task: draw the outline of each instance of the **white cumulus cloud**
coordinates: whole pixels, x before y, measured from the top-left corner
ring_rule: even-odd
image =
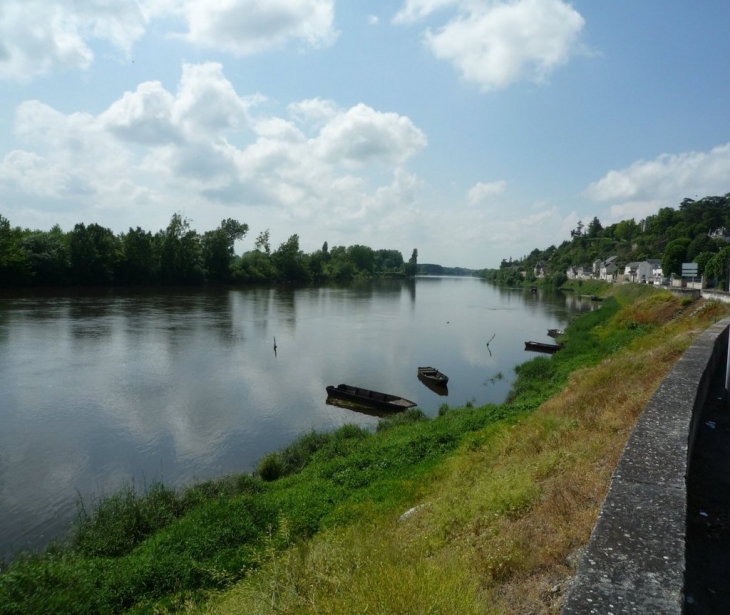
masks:
[[[147,23],[147,18],[137,2],[126,1],[110,2],[99,0],[3,0],[0,4],[0,78],[26,81],[54,70],[88,68],[95,57],[88,43],[93,39],[104,39],[125,53],[144,33]]]
[[[10,152],[0,162],[0,198],[23,208],[25,218],[32,218],[27,210],[54,211],[55,222],[76,223],[81,218],[107,220],[141,220],[164,220],[175,211],[196,210],[213,225],[222,217],[238,215],[251,222],[246,212],[235,213],[232,209],[260,210],[289,222],[309,221],[319,229],[378,228],[390,232],[412,218],[413,204],[421,183],[403,165],[428,144],[424,133],[405,115],[377,110],[363,103],[342,109],[333,101],[313,99],[291,103],[282,116],[251,108],[261,96],[240,96],[217,63],[185,65],[176,91],[171,92],[155,81],[140,83],[134,91],[124,93],[99,114],[63,113],[39,101],[23,102],[16,111],[15,134],[23,148]],[[68,218],[56,215],[68,210]],[[68,220],[75,211],[78,218]]]
[[[676,154],[663,154],[652,160],[639,160],[622,170],[611,170],[601,179],[589,185],[584,193],[595,201],[612,202],[611,213],[615,219],[630,217],[644,217],[656,212],[661,207],[675,207],[686,197],[693,198],[730,192],[730,143],[713,148],[707,152],[691,152]]]
[[[256,53],[297,39],[311,46],[320,46],[329,44],[338,36],[334,27],[334,0],[152,0],[158,14],[176,14],[184,19],[188,30],[180,36],[187,41],[201,47],[223,50],[240,56]]]
[[[199,47],[223,51],[239,56],[256,53],[294,41],[315,47],[330,44],[338,37],[334,25],[334,0],[169,0],[3,0],[0,4],[0,79],[27,81],[55,70],[87,69],[94,60],[93,41],[105,41],[127,55],[134,44],[144,36],[151,22],[156,19],[163,31],[170,23],[169,17],[181,18],[186,30],[173,35]]]
[[[461,4],[465,4],[464,0],[406,0],[404,7],[393,17],[393,22],[399,24],[411,23],[426,17],[437,10],[450,6]]]
[[[395,18],[395,23],[406,23],[425,17],[438,9],[453,5],[457,6],[457,15],[437,30],[427,29],[424,35],[425,42],[435,56],[453,64],[465,80],[478,84],[484,90],[502,89],[522,80],[542,81],[554,70],[568,61],[579,49],[579,36],[586,22],[573,7],[562,0],[515,0],[511,1],[439,0],[409,0]]]
[[[507,186],[507,182],[503,180],[489,183],[479,182],[471,188],[468,194],[468,202],[472,205],[483,203],[496,196],[502,195],[505,191]]]

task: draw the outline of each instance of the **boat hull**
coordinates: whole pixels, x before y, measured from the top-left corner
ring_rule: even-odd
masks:
[[[337,386],[327,386],[326,389],[329,396],[352,403],[387,411],[394,412],[402,411],[417,406],[415,402],[393,395],[361,388],[345,384],[341,384]]]
[[[538,342],[527,341],[525,344],[525,351],[531,351],[547,353],[551,354],[556,352],[562,348],[562,346],[554,344],[547,344]]]

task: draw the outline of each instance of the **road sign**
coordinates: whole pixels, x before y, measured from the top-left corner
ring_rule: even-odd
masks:
[[[698,277],[698,263],[682,263],[682,277]]]

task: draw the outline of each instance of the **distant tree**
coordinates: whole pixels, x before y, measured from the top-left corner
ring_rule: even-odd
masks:
[[[706,279],[714,279],[718,281],[718,284],[721,288],[726,289],[728,266],[730,263],[730,247],[726,247],[714,254],[705,266],[704,272]]]
[[[119,266],[120,277],[122,281],[128,284],[147,284],[156,281],[159,269],[159,247],[156,239],[149,231],[145,231],[138,226],[135,230],[130,227],[129,231],[120,236],[122,256]]]
[[[76,224],[69,238],[69,254],[72,282],[81,285],[100,285],[111,284],[114,280],[115,269],[121,257],[121,247],[118,239],[111,230],[94,223],[87,225],[81,223]]]
[[[687,249],[687,262],[694,262],[697,255],[703,252],[708,252],[715,253],[721,248],[705,233],[700,233],[692,240]]]
[[[205,233],[202,239],[202,256],[209,279],[220,281],[227,281],[231,276],[231,267],[235,258],[234,246],[236,241],[243,239],[248,231],[248,226],[230,218],[222,221],[220,226],[216,229]]]
[[[602,225],[597,217],[594,217],[592,221],[589,224],[587,233],[589,238],[598,238],[599,234],[603,229]]]
[[[26,233],[22,241],[22,247],[26,253],[28,269],[34,285],[39,286],[52,286],[65,285],[69,283],[69,271],[70,263],[67,234],[63,232],[57,224],[49,231],[37,231]]]
[[[691,262],[697,263],[698,267],[698,275],[702,276],[706,274],[706,268],[708,263],[714,256],[717,253],[708,251],[698,254]]]
[[[278,271],[279,279],[283,281],[308,281],[310,278],[309,272],[306,268],[303,256],[299,249],[299,238],[297,234],[294,234],[273,253],[272,258],[274,265]]]
[[[269,228],[259,234],[255,242],[255,249],[266,254],[266,255],[270,255],[270,235]]]
[[[22,247],[21,242],[23,238],[23,233],[20,227],[11,227],[9,220],[0,214],[0,283],[4,286],[19,286],[28,283],[29,279],[29,273],[27,267],[27,256]]]
[[[204,281],[204,271],[200,237],[196,231],[191,229],[189,220],[176,213],[172,217],[168,227],[158,235],[161,246],[160,267],[161,281],[168,283],[181,284],[198,283]]]
[[[583,233],[584,226],[581,220],[580,222],[580,219],[575,230],[572,230],[570,234],[572,238],[577,238],[582,237]]]
[[[418,253],[417,249],[414,249],[411,257],[408,262],[405,266],[405,274],[410,277],[415,276],[417,271],[417,263]]]
[[[354,245],[347,248],[347,254],[349,258],[358,270],[371,275],[374,271],[375,256],[373,251],[370,247],[359,245]]]
[[[375,262],[374,266],[376,272],[382,272],[386,273],[393,272],[399,272],[403,270],[404,260],[401,252],[397,250],[385,249],[375,251]]]
[[[687,262],[687,249],[691,241],[686,238],[681,238],[669,242],[666,247],[662,259],[662,270],[665,276],[673,273],[679,275],[681,274],[681,267],[683,262]]]

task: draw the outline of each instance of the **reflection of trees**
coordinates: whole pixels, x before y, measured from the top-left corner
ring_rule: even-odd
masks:
[[[273,297],[273,303],[279,315],[279,320],[284,323],[294,330],[296,323],[296,298],[297,290],[290,287],[279,287],[274,290]]]

